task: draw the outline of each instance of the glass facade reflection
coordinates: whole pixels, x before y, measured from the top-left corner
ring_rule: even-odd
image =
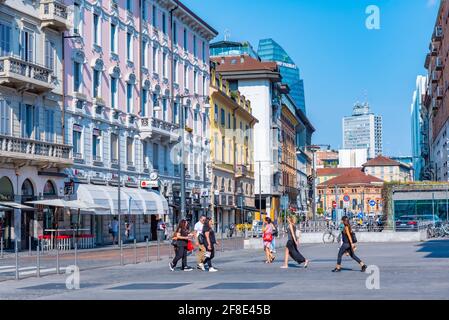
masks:
[[[434,215],[436,221],[447,221],[449,214],[449,203],[447,199],[437,199],[433,200],[432,199],[428,200],[394,200],[394,216],[395,220],[397,220],[404,216],[416,216],[418,220],[427,221],[433,220]]]

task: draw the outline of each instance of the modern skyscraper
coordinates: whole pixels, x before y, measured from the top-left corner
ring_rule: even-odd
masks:
[[[282,82],[287,84],[290,89],[290,94],[298,107],[305,113],[306,112],[304,88],[304,83],[300,76],[300,72],[298,67],[282,47],[272,39],[263,39],[259,41],[258,54],[262,61],[271,61],[276,62],[279,66],[282,78]]]
[[[343,149],[359,149],[366,148],[368,151],[368,157],[373,158],[382,153],[382,117],[373,114],[371,111],[368,103],[360,104],[362,103],[355,103],[352,116],[344,117],[343,120]]]
[[[428,132],[428,121],[422,117],[423,109],[423,100],[422,98],[426,91],[427,80],[427,76],[418,76],[416,82],[416,88],[413,95],[413,99],[411,107],[411,136],[412,150],[414,174],[415,180],[421,180],[424,167],[425,158],[429,155]]]

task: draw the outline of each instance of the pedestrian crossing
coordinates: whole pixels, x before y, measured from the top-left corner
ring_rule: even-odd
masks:
[[[14,265],[8,265],[6,266],[0,266],[0,277],[3,276],[15,275],[16,269]],[[35,266],[31,266],[29,267],[20,267],[19,270],[19,276],[23,276],[36,274],[37,272],[37,267]],[[40,269],[40,273],[42,274],[51,273],[56,273],[56,267],[51,268],[45,267],[41,267]],[[66,269],[65,267],[60,267],[60,271],[61,273],[65,273]]]

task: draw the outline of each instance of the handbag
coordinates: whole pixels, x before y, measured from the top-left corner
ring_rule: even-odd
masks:
[[[271,233],[264,233],[263,237],[263,241],[270,242],[273,240],[273,237]]]
[[[355,232],[352,231],[351,233],[352,243],[357,243],[357,238]]]
[[[194,249],[194,247],[191,241],[189,239],[187,245],[187,250],[188,252],[192,252]]]

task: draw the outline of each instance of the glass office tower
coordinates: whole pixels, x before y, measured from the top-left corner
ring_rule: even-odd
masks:
[[[283,83],[287,83],[290,88],[290,93],[296,104],[299,109],[306,113],[304,86],[304,82],[300,77],[300,73],[299,69],[294,62],[282,47],[272,39],[264,39],[259,41],[258,54],[262,61],[274,61],[279,65]]]

